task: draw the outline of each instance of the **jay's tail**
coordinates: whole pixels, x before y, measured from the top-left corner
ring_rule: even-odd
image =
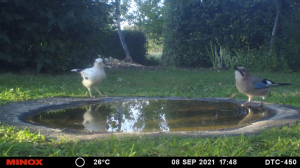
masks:
[[[281,86],[288,85],[293,85],[289,83],[276,83]]]
[[[287,83],[276,83],[272,84],[267,84],[266,87],[275,87],[280,86],[291,85],[293,84]]]

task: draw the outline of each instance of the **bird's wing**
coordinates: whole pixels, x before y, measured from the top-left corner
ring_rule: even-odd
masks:
[[[279,85],[272,81],[267,79],[261,79],[263,78],[258,79],[258,78],[252,82],[255,89],[262,89],[270,87],[279,86]]]
[[[87,80],[96,81],[102,80],[102,79],[106,77],[105,72],[104,73],[103,69],[100,69],[96,67],[92,67],[94,68],[88,68],[82,71],[81,73],[83,78]]]
[[[87,68],[85,69],[72,69],[71,72],[73,72],[80,73],[83,78],[84,79],[89,80],[93,78],[93,73],[94,75],[93,68]]]
[[[81,73],[82,77],[87,80],[93,80],[93,79],[97,74],[97,73],[94,68],[86,68],[88,69],[84,69]]]
[[[262,89],[272,87],[282,86],[287,85],[292,85],[289,83],[276,83],[270,80],[261,78],[256,76],[251,76],[251,83],[255,89]]]

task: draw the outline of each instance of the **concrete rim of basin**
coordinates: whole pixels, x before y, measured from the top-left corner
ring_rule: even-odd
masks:
[[[25,101],[10,103],[0,107],[0,122],[6,124],[15,126],[18,128],[28,128],[33,131],[37,131],[46,137],[54,139],[60,138],[77,139],[87,140],[89,139],[110,137],[112,133],[106,133],[95,131],[78,131],[80,130],[62,129],[50,128],[29,123],[24,121],[25,116],[35,114],[39,112],[64,108],[76,107],[92,103],[108,102],[125,100],[136,99],[142,100],[157,99],[182,100],[197,100],[202,101],[225,102],[231,102],[241,104],[246,101],[236,100],[225,98],[193,98],[171,97],[104,97],[92,99],[90,98],[73,98],[55,97],[53,98],[45,98],[34,100]],[[264,103],[264,109],[271,113],[269,117],[258,120],[248,125],[236,128],[218,130],[204,131],[190,131],[168,132],[135,133],[113,133],[114,136],[123,137],[134,135],[140,136],[145,135],[155,136],[168,135],[195,137],[220,136],[240,135],[257,134],[267,128],[286,125],[300,121],[300,109],[289,105],[282,105],[271,103]],[[258,106],[259,102],[253,102],[253,106]]]

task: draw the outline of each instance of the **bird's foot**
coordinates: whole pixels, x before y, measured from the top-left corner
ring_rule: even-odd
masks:
[[[101,97],[107,97],[107,95],[100,95],[102,96],[98,96]]]
[[[91,96],[92,99],[96,98],[94,97],[96,96]]]
[[[99,97],[107,97],[107,95],[99,94]]]

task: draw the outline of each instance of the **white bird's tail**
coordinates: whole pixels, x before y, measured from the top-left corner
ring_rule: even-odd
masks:
[[[75,72],[79,73],[83,70],[81,69],[72,69],[71,72]]]

